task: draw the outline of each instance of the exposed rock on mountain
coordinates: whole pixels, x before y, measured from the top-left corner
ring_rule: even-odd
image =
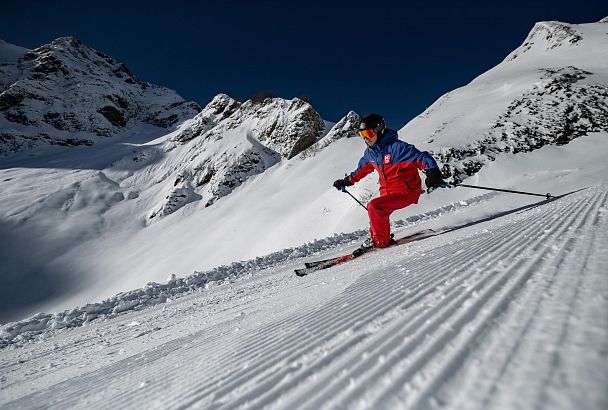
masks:
[[[219,94],[198,114],[195,116],[188,126],[184,127],[177,135],[172,138],[174,142],[183,143],[200,136],[210,130],[224,120],[232,115],[241,105],[241,103],[224,94]]]
[[[552,21],[554,22],[537,22],[522,45],[508,56],[504,61],[511,61],[535,47],[540,51],[548,51],[555,48],[575,44],[581,41],[584,38],[568,24]]]
[[[307,149],[301,154],[302,159],[311,157],[334,142],[340,139],[345,138],[357,137],[359,122],[360,124],[360,116],[351,110],[348,114],[335,124],[323,138]]]
[[[185,101],[172,90],[139,81],[124,64],[84,45],[75,37],[64,37],[31,51],[4,43],[0,48],[3,79],[0,85],[0,156],[33,147],[42,143],[67,145],[92,144],[100,137],[112,137],[134,132],[148,125],[168,129],[196,115],[201,109],[196,103]]]
[[[269,98],[259,102],[249,100],[242,104],[224,94],[219,94],[194,118],[185,124],[164,149],[177,158],[173,164],[171,175],[178,174],[168,193],[157,207],[151,211],[148,218],[153,219],[173,213],[184,205],[196,199],[202,199],[208,207],[230,193],[252,176],[262,173],[282,159],[290,159],[312,145],[322,137],[325,126],[324,121],[311,105],[297,98],[286,100],[279,98]]]
[[[313,109],[311,105],[297,98],[288,101],[278,98],[267,100],[261,103],[246,102],[242,108],[246,112],[253,118],[255,123],[252,129],[253,136],[265,146],[277,152],[286,159],[290,159],[313,144],[320,137],[324,127],[324,122],[318,113]],[[237,126],[236,123],[230,126]]]
[[[172,186],[165,197],[161,207],[150,214],[149,217],[151,219],[168,215],[190,202],[201,199],[201,196],[195,192],[195,188],[192,183],[193,179],[191,173],[187,170],[183,170],[176,178]]]
[[[543,81],[511,103],[505,112],[499,116],[482,139],[466,147],[444,148],[434,154],[445,166],[443,170],[445,174],[454,176],[457,181],[475,173],[486,163],[493,160],[502,152],[526,152],[538,149],[548,144],[563,145],[575,138],[586,135],[591,132],[604,131],[608,130],[608,88],[606,84],[590,83],[584,84],[578,83],[592,73],[574,67],[567,67],[551,70],[544,70]]]
[[[269,98],[260,103],[249,100],[242,104],[224,94],[219,94],[173,139],[177,142],[185,142],[200,136],[205,140],[220,139],[223,134],[231,130],[241,128],[246,122],[250,135],[266,147],[278,153],[288,160],[316,142],[324,128],[324,121],[311,105],[297,98],[286,100],[279,98]]]

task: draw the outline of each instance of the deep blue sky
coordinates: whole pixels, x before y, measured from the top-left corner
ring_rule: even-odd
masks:
[[[363,115],[375,111],[385,116],[390,127],[399,129],[443,94],[463,85],[498,63],[522,42],[537,21],[556,20],[574,23],[594,22],[608,15],[608,3],[598,0],[437,1],[301,1],[177,1],[51,1],[5,0],[0,7],[0,38],[22,47],[35,48],[61,36],[74,35],[86,44],[127,64],[139,79],[172,88],[187,100],[193,100],[204,106],[218,93],[223,92],[240,99],[245,99],[262,90],[272,91],[275,95],[286,98],[307,95],[315,108],[326,120],[337,121],[351,109]]]

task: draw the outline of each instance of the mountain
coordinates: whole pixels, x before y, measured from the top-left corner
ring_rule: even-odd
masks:
[[[164,152],[180,151],[167,156],[168,162],[176,175],[172,188],[159,207],[150,214],[150,219],[170,214],[193,200],[202,200],[207,207],[230,193],[252,176],[263,172],[281,161],[290,159],[319,140],[325,131],[325,123],[311,105],[297,98],[290,101],[276,98],[257,102],[249,100],[242,104],[223,93],[213,99],[200,113],[179,130],[164,147]]]
[[[529,152],[551,144],[562,145],[589,133],[608,130],[608,46],[605,40],[607,26],[606,22],[578,25],[552,21],[537,23],[522,44],[495,67],[475,79],[466,86],[445,94],[420,115],[400,130],[400,136],[421,148],[432,151],[442,164],[443,173],[459,181],[477,172],[486,164],[504,153]]]
[[[155,233],[153,229],[141,230],[183,209],[195,215],[228,195],[247,181],[284,161],[288,161],[318,142],[324,135],[335,136],[330,123],[323,121],[311,105],[299,99],[287,100],[277,98],[240,102],[224,94],[218,95],[203,109],[182,99],[172,91],[140,81],[122,64],[68,36],[32,51],[4,43],[0,50],[7,80],[2,95],[0,141],[6,195],[0,199],[5,242],[16,243],[36,241],[36,255],[23,255],[11,246],[5,247],[6,266],[11,273],[3,278],[7,286],[30,274],[46,283],[60,281],[77,266],[76,281],[69,286],[114,275],[94,275],[90,269],[97,258],[111,262],[108,253],[99,254],[99,247],[84,263],[82,246],[96,242],[106,235],[126,235],[129,241],[135,242]],[[26,304],[57,297],[54,285],[25,302],[4,300],[2,319],[14,304]],[[202,213],[202,231],[207,231],[219,219],[211,213]],[[196,239],[185,244],[175,241],[179,249],[197,248]],[[124,257],[130,262],[141,264],[130,251]],[[189,252],[188,265],[197,260],[196,252]],[[168,219],[161,229],[171,228],[176,220]],[[219,260],[229,262],[232,257],[226,254]],[[120,242],[111,241],[122,253]],[[24,173],[12,174],[18,169],[26,169]],[[210,235],[209,240],[217,244],[217,239]],[[203,263],[216,264],[216,258]],[[350,137],[355,135],[351,126]]]
[[[146,129],[156,127],[166,131],[198,113],[201,109],[196,103],[185,101],[173,91],[138,80],[126,65],[84,45],[75,37],[64,37],[31,51],[4,42],[0,43],[0,59],[2,74],[0,89],[0,155],[7,155],[44,144],[59,145],[91,145],[104,138],[140,133]]]
[[[364,147],[355,131],[360,116],[350,111],[336,125],[322,120],[311,105],[298,99],[286,100],[279,98],[241,102],[221,93],[202,109],[167,131],[127,133],[116,139],[86,134],[87,139],[101,138],[94,145],[70,147],[41,145],[36,149],[11,154],[2,159],[0,174],[4,194],[0,198],[0,227],[9,245],[2,250],[7,272],[2,279],[16,289],[28,290],[30,281],[48,284],[26,301],[4,299],[3,322],[41,311],[55,311],[100,301],[144,286],[150,282],[162,283],[173,274],[177,278],[287,250],[292,249],[344,232],[365,233],[368,217],[352,199],[330,187],[333,181],[354,169]],[[492,70],[443,97],[399,132],[402,138],[436,155],[445,173],[458,180],[471,174],[473,183],[489,164],[516,155],[568,145],[573,141],[605,130],[606,58],[605,22],[580,25],[547,22],[536,25],[523,45]],[[453,196],[440,192],[422,197],[420,203],[394,213],[394,226],[405,227],[427,212],[448,207],[456,199],[466,201],[480,193],[459,189]],[[500,176],[500,186],[545,193],[549,188],[539,188],[537,178],[522,179],[517,171],[511,177]],[[350,190],[364,202],[377,194],[376,181],[371,176]],[[12,48],[10,61],[23,61],[22,49]],[[549,183],[552,175],[570,175],[568,167],[546,173]],[[559,187],[560,192],[581,186],[573,183]],[[22,126],[34,135],[39,125]]]

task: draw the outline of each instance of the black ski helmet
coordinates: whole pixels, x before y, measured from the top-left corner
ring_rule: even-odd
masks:
[[[362,119],[359,125],[359,131],[367,130],[371,129],[375,131],[376,133],[381,134],[385,127],[384,119],[381,115],[373,113],[366,116]]]

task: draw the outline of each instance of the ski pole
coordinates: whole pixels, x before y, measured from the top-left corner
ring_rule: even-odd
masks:
[[[489,187],[479,186],[464,184],[455,184],[455,186],[458,186],[479,189],[490,190],[503,192],[521,194],[528,195],[546,197],[544,198],[549,199],[553,197],[550,193],[543,194],[526,192],[513,190],[509,190]]]
[[[344,187],[343,186],[341,190],[349,195],[360,205],[367,211],[367,207],[363,204]]]

